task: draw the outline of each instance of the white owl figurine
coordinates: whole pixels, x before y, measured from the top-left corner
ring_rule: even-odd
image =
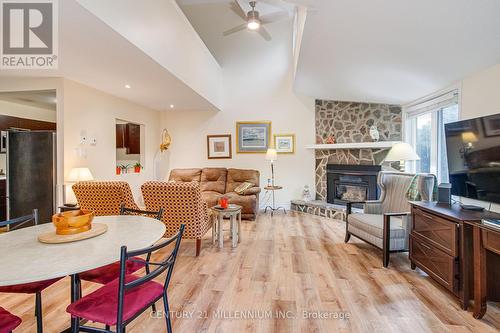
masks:
[[[376,142],[379,140],[379,132],[376,126],[374,125],[372,125],[369,130],[369,134],[375,143]]]

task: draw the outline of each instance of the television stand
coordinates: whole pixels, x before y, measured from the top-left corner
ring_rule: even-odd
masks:
[[[484,208],[480,206],[464,204],[460,204],[461,209],[466,210],[474,211],[478,211],[481,212],[485,210]]]
[[[421,202],[411,202],[413,222],[410,234],[410,244],[409,255],[412,269],[418,267],[451,293],[456,296],[464,310],[468,308],[470,299],[475,295],[480,299],[476,302],[475,313],[476,318],[480,318],[484,314],[486,307],[486,300],[500,302],[500,289],[497,284],[500,279],[500,229],[489,225],[482,220],[496,221],[500,219],[500,214],[487,211],[478,211],[464,210],[457,203],[453,205],[419,201]],[[481,274],[474,278],[476,272]],[[474,237],[475,233],[476,242],[474,247]],[[477,293],[473,290],[478,289]]]

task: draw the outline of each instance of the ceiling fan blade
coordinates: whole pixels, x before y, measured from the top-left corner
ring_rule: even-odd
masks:
[[[260,18],[262,24],[266,24],[279,21],[284,19],[289,18],[289,16],[288,12],[282,11],[283,12],[278,12],[262,16],[261,19]]]
[[[272,38],[268,31],[262,26],[258,29],[258,33],[267,41],[271,41]]]
[[[236,0],[234,0],[230,5],[230,9],[237,15],[241,18],[246,21],[247,20],[247,16],[239,4]]]
[[[226,36],[230,35],[231,34],[235,33],[239,31],[241,31],[247,28],[247,23],[246,23],[239,25],[223,32],[223,35]]]
[[[280,7],[284,7],[285,4],[289,4],[299,6],[308,7],[312,7],[314,2],[314,0],[259,0],[259,1],[267,3],[274,6]]]

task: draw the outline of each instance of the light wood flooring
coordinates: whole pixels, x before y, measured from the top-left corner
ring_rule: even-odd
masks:
[[[291,212],[286,215],[261,215],[256,222],[242,221],[243,241],[233,250],[227,237],[222,251],[210,243],[210,232],[206,235],[200,257],[194,257],[194,241],[183,241],[169,290],[170,309],[178,314],[173,320],[174,332],[423,332],[497,332],[500,328],[500,310],[497,304],[489,304],[488,312],[482,320],[475,320],[470,311],[462,311],[454,298],[419,270],[411,271],[406,253],[392,255],[389,269],[382,268],[381,251],[352,237],[348,245],[343,242],[345,226],[343,222],[300,213]],[[69,325],[69,318],[65,311],[69,298],[69,277],[43,291],[43,300],[45,332],[58,332]],[[14,332],[35,332],[34,297],[30,295],[0,294],[0,305],[21,317],[24,323]],[[127,332],[165,332],[165,324],[163,318],[153,318],[148,310],[128,327]],[[84,295],[96,289],[96,285],[84,283]],[[242,319],[241,316],[253,316],[258,319]],[[164,309],[159,301],[158,309]],[[318,314],[327,318],[317,318]]]

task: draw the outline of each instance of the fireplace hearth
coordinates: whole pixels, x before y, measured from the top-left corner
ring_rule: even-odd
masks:
[[[377,200],[379,196],[379,192],[377,184],[377,177],[381,169],[381,165],[353,165],[327,164],[327,202],[333,204],[341,204],[345,205],[348,202],[356,202],[370,200]],[[354,207],[362,208],[362,205],[354,205]]]

